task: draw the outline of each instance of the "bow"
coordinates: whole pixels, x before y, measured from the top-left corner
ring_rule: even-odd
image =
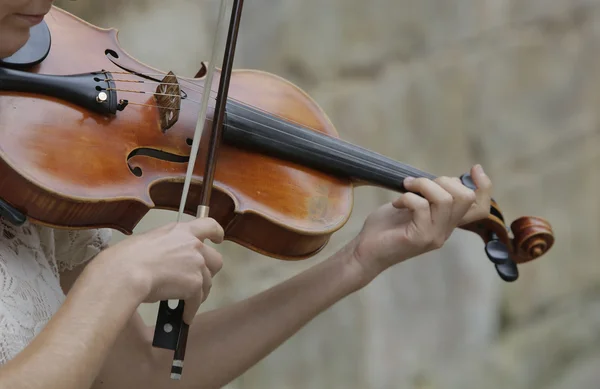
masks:
[[[198,205],[196,218],[208,217],[210,200],[222,130],[226,104],[238,33],[243,4],[243,0],[234,0],[230,20],[217,96],[213,122],[202,184],[200,203]],[[152,346],[174,350],[174,356],[171,369],[171,378],[179,380],[182,374],[189,327],[183,320],[184,301],[180,300],[175,309],[169,308],[169,301],[160,301],[153,342]],[[219,38],[225,16],[225,0],[221,0],[221,2],[210,61],[208,65],[203,92],[201,107],[193,139],[192,147],[177,218],[178,223],[184,212],[196,158],[199,148],[200,140],[206,119],[206,114],[215,66],[215,54],[220,42]],[[163,85],[168,84],[172,86],[173,82],[164,82]],[[162,126],[165,131],[168,126]]]

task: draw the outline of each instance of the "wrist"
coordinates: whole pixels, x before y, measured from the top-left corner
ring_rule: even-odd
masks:
[[[145,281],[145,276],[133,266],[122,259],[115,256],[111,249],[102,252],[87,266],[83,273],[91,280],[87,282],[93,284],[95,280],[99,281],[103,286],[104,292],[108,287],[120,295],[119,299],[136,307],[143,303],[146,297],[149,293],[149,283]]]
[[[357,291],[368,285],[374,278],[367,270],[361,261],[357,258],[357,251],[358,239],[355,238],[349,242],[334,255],[333,259],[339,262],[346,283],[351,292]]]

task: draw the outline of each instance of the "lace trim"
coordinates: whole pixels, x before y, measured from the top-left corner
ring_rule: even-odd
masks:
[[[108,229],[94,229],[90,230],[55,230],[55,242],[57,243],[55,257],[59,272],[71,269],[89,261],[107,247],[112,236],[112,231]]]
[[[59,308],[65,297],[60,285],[59,275],[61,271],[71,269],[90,260],[109,244],[112,231],[107,229],[93,230],[56,230],[27,223],[19,227],[14,226],[0,218],[0,365],[13,358],[35,338]]]

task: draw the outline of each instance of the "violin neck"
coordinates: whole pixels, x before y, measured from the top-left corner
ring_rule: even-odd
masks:
[[[255,108],[231,100],[227,103],[223,134],[223,141],[234,146],[256,151],[340,177],[353,180],[357,184],[367,184],[381,187],[396,191],[405,192],[402,181],[408,176],[435,179],[433,175],[345,141],[274,116]]]

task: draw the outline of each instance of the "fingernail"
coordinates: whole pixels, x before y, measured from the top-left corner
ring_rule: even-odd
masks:
[[[409,183],[414,180],[414,177],[407,177],[404,179],[404,183]]]
[[[484,172],[484,171],[481,165],[480,164],[476,164],[475,166],[475,170],[476,169],[478,173],[483,174]]]

